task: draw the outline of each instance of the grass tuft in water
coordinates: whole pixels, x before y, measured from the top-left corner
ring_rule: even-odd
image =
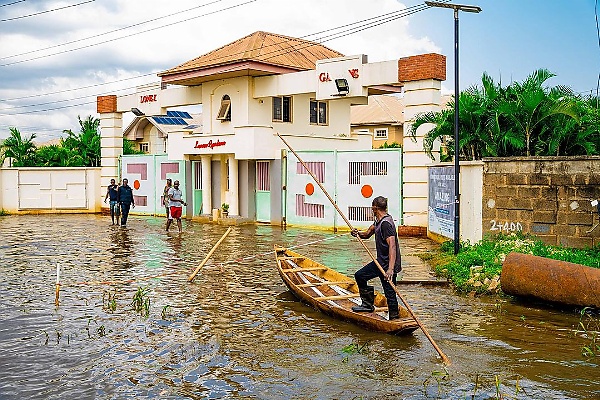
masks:
[[[117,308],[117,300],[116,302],[117,293],[116,288],[113,294],[107,291],[103,291],[103,308],[111,312],[115,312]]]
[[[161,313],[161,317],[163,320],[167,320],[169,316],[169,308],[173,308],[169,305],[165,305],[162,309]]]
[[[366,351],[368,347],[367,347],[369,342],[367,340],[362,346],[358,343],[352,343],[342,348],[342,352],[346,354],[346,358],[345,356],[342,362],[347,362],[350,356],[356,354],[362,354]]]
[[[6,210],[2,208],[0,210],[0,216],[7,216],[11,214]]]
[[[591,308],[586,307],[581,310],[578,328],[575,333],[577,334],[582,333],[586,339],[586,343],[581,348],[581,353],[585,358],[600,357],[600,339],[599,335],[600,327],[600,319],[593,314]]]
[[[146,318],[149,316],[150,310],[150,299],[148,295],[150,290],[146,287],[139,287],[135,294],[134,293],[133,299],[130,305],[132,306],[135,312]]]

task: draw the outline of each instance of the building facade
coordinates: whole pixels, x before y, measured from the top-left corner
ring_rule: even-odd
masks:
[[[135,143],[137,147],[154,154],[166,154],[167,162],[181,163],[187,177],[188,215],[209,214],[223,203],[229,204],[229,214],[274,224],[282,223],[289,205],[285,197],[285,162],[288,150],[278,135],[282,136],[296,151],[351,151],[372,149],[372,135],[351,130],[350,111],[352,105],[366,104],[369,95],[404,92],[405,110],[413,110],[410,115],[439,108],[441,81],[445,79],[445,56],[429,54],[369,64],[366,55],[345,56],[320,44],[264,32],[257,32],[159,74],[161,83],[141,87],[131,95],[98,97],[102,142],[102,185],[106,186],[111,178],[120,175],[119,163],[124,136]],[[416,171],[422,167],[422,180],[409,180],[410,184],[389,189],[389,196],[403,199],[401,193],[414,191],[412,206],[420,214],[427,209],[427,161],[411,149],[408,166]],[[201,104],[202,116],[181,113],[176,107]],[[123,130],[123,113],[133,112],[136,116],[130,125]],[[425,184],[424,197],[419,195],[420,184]],[[420,224],[426,226],[426,214]],[[402,175],[402,169],[391,172]],[[141,196],[142,192],[135,190],[134,195]]]

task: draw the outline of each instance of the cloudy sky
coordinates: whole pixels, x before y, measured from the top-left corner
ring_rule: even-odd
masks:
[[[96,95],[132,93],[137,85],[158,81],[157,72],[173,67],[258,30],[318,41],[346,55],[367,54],[370,62],[435,51],[447,56],[448,80],[443,83],[444,92],[452,92],[454,87],[454,23],[452,10],[425,7],[423,1],[403,0],[100,0],[0,0],[0,139],[8,135],[9,127],[17,127],[25,136],[35,132],[40,142],[59,137],[64,129],[79,130],[77,116],[95,115]],[[478,84],[483,71],[505,84],[513,80],[521,80],[537,68],[546,68],[558,75],[549,81],[550,85],[567,85],[577,92],[596,93],[600,68],[600,47],[595,14],[598,0],[460,0],[461,4],[479,5],[483,10],[480,14],[460,13],[460,88]]]

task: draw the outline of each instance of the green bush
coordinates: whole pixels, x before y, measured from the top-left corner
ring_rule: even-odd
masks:
[[[511,252],[516,252],[576,263],[600,269],[600,245],[593,248],[578,249],[547,245],[534,236],[520,233],[513,234],[503,234],[487,237],[476,244],[461,243],[461,249],[457,255],[453,254],[454,246],[452,241],[447,241],[441,245],[439,254],[426,257],[433,266],[437,275],[447,277],[459,292],[468,292],[475,291],[476,293],[499,292],[500,288],[498,284],[503,262],[507,254]]]

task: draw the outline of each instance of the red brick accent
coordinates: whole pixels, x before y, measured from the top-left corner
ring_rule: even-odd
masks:
[[[443,81],[446,79],[446,57],[442,55],[433,53],[419,55],[402,58],[398,60],[398,82],[405,82],[432,79]]]
[[[402,225],[398,226],[398,236],[401,237],[426,237],[427,235],[427,229],[426,227],[418,226],[411,226]]]
[[[97,113],[111,113],[117,111],[117,95],[108,95],[106,96],[97,96]]]

